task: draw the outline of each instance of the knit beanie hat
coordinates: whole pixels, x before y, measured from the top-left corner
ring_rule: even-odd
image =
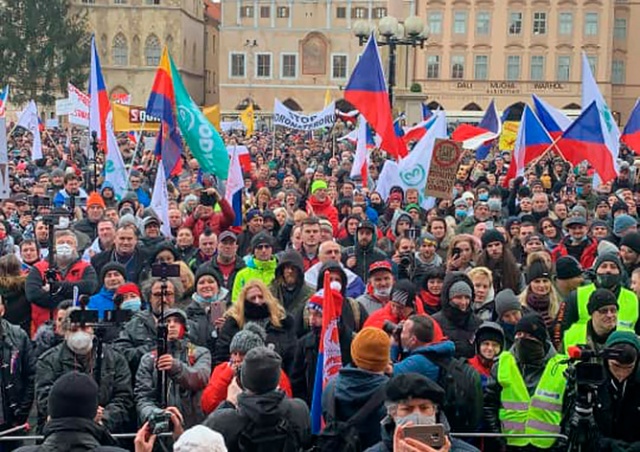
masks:
[[[587,308],[589,315],[592,315],[594,311],[596,311],[603,307],[613,305],[618,309],[619,305],[616,297],[610,290],[599,288],[592,292],[588,301]]]
[[[259,395],[275,390],[278,386],[280,380],[282,360],[280,356],[273,349],[263,346],[259,346],[248,351],[242,363],[241,370],[241,381],[243,388]]]
[[[98,386],[92,377],[83,373],[72,371],[63,375],[55,381],[49,393],[48,406],[49,415],[53,419],[76,417],[93,420],[97,412],[98,404]]]
[[[618,255],[614,253],[605,253],[598,256],[593,267],[595,272],[605,262],[613,262],[617,266],[621,273],[623,272],[623,266],[621,261]]]
[[[628,207],[624,202],[620,201],[615,201],[612,207],[611,215],[616,218],[616,213],[620,211],[627,212],[628,212]]]
[[[126,283],[117,288],[115,295],[123,295],[129,293],[134,293],[140,297],[141,297],[141,292],[138,286],[134,283]]]
[[[497,294],[495,298],[495,309],[499,319],[507,312],[516,310],[518,311],[522,311],[522,306],[520,302],[515,294],[512,289],[504,289]]]
[[[411,399],[422,399],[429,400],[438,406],[442,406],[445,394],[444,390],[437,383],[423,375],[413,372],[396,375],[390,379],[386,386],[386,400],[390,402],[396,402],[405,401]]]
[[[196,287],[198,282],[200,278],[206,275],[210,275],[215,279],[217,283],[219,288],[223,286],[223,277],[216,269],[209,265],[205,265],[200,267],[199,267],[196,273],[194,283],[194,287]]]
[[[635,232],[625,235],[620,242],[620,246],[626,246],[636,253],[640,253],[640,233]]]
[[[536,260],[531,263],[527,269],[527,283],[529,284],[533,281],[537,279],[544,278],[550,279],[550,272],[548,268],[545,263],[540,260]]]
[[[578,261],[572,256],[564,256],[559,258],[556,262],[556,279],[561,280],[565,280],[580,276],[582,274],[582,270]]]
[[[383,372],[389,363],[391,342],[389,336],[381,329],[373,327],[366,327],[361,330],[353,339],[351,346],[351,355],[353,362],[358,368],[374,372]]]
[[[474,342],[476,346],[476,353],[480,354],[480,345],[485,341],[490,340],[500,344],[501,348],[504,348],[504,343],[505,339],[504,332],[501,326],[495,322],[485,321],[480,326],[476,332]]]
[[[266,244],[272,246],[273,246],[273,243],[270,235],[269,235],[265,232],[261,232],[257,234],[251,239],[251,249],[253,250],[260,245]]]
[[[318,190],[323,189],[327,190],[328,186],[327,182],[323,180],[316,180],[312,183],[311,188],[311,194],[313,194]]]
[[[125,280],[127,279],[126,268],[121,264],[117,262],[109,262],[102,267],[100,274],[100,283],[104,284],[104,279],[108,272],[112,271],[116,271],[122,275]]]
[[[264,217],[263,216],[262,212],[258,209],[250,209],[246,214],[246,221],[249,222],[254,218],[258,216],[260,217]]]
[[[472,299],[473,295],[471,286],[465,281],[460,280],[452,284],[449,290],[448,294],[449,300],[457,296],[464,295]]]
[[[548,339],[548,335],[544,321],[541,316],[535,313],[528,313],[519,320],[515,328],[515,333],[522,332],[527,333],[538,340],[542,343],[545,344]]]
[[[486,249],[490,243],[498,242],[504,244],[506,242],[504,237],[502,233],[495,229],[487,229],[482,236],[481,240],[483,249]]]
[[[607,240],[601,240],[598,245],[597,248],[597,255],[610,254],[619,254],[619,250],[617,246],[611,242]]]
[[[227,452],[227,448],[225,444],[223,436],[219,433],[203,425],[196,425],[183,433],[175,443],[173,447],[173,452]]]
[[[96,192],[92,192],[88,197],[86,202],[86,206],[89,207],[93,205],[96,205],[102,208],[106,208],[105,202],[100,194]]]
[[[632,332],[626,331],[615,331],[607,338],[605,346],[610,347],[617,344],[628,344],[632,346],[640,353],[640,340],[637,335]]]
[[[396,282],[393,287],[391,293],[391,301],[398,304],[402,305],[404,307],[415,307],[416,287],[409,279],[403,279]]]
[[[637,220],[633,217],[627,214],[623,214],[618,216],[614,220],[614,226],[613,231],[616,236],[620,236],[624,231],[633,226],[637,226],[638,224]]]
[[[229,348],[230,353],[238,353],[246,355],[248,351],[254,348],[265,346],[266,332],[262,326],[253,322],[248,322],[242,330],[235,334],[232,339]]]

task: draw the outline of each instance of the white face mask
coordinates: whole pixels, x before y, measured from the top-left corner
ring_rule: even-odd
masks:
[[[340,282],[336,281],[332,281],[330,284],[331,289],[341,292],[342,288],[342,284]]]
[[[55,250],[57,255],[61,257],[70,257],[72,256],[74,251],[71,245],[67,244],[59,244],[61,245],[57,245]]]
[[[435,414],[431,416],[424,415],[420,413],[412,413],[408,415],[403,417],[397,417],[394,422],[398,425],[404,425],[411,421],[415,425],[435,425],[436,421],[436,416]]]
[[[70,334],[66,339],[67,346],[75,353],[81,355],[86,355],[91,351],[93,343],[93,335],[87,332],[83,331],[77,331]]]
[[[386,287],[388,288],[379,288],[381,289],[374,288],[373,291],[374,296],[378,297],[379,298],[389,298],[391,294],[391,287]]]

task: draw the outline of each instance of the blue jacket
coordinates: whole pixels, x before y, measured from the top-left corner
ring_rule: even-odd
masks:
[[[98,310],[100,320],[102,320],[104,316],[104,311],[116,309],[113,300],[115,292],[116,291],[108,290],[103,286],[98,293],[90,297],[90,300],[87,306],[87,309],[94,310]]]
[[[356,413],[376,392],[382,386],[387,384],[388,376],[371,372],[348,365],[340,370],[338,375],[328,385],[323,392],[322,405],[323,418],[328,419],[328,401],[329,387],[335,384],[335,394],[336,414],[339,421],[346,421]],[[379,408],[368,416],[365,421],[355,426],[358,431],[363,449],[373,446],[381,440],[381,432],[380,423],[387,413],[383,402]]]
[[[405,358],[401,362],[394,364],[393,369],[394,375],[404,374],[413,372],[418,373],[436,382],[438,381],[440,372],[440,367],[422,354],[427,352],[435,354],[440,358],[454,357],[455,347],[453,341],[443,341],[436,343],[430,344],[416,348]]]

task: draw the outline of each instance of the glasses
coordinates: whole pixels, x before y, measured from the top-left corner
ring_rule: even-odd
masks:
[[[603,307],[597,310],[598,313],[602,315],[613,314],[617,314],[618,310],[615,306],[611,306],[609,307]]]
[[[271,246],[271,245],[264,244],[262,245],[258,245],[254,248],[257,250],[264,250],[273,248]]]
[[[153,291],[152,296],[156,298],[161,298],[163,294],[161,293],[163,292],[154,292]],[[175,293],[170,291],[166,291],[165,294],[168,297],[174,297],[175,295]]]

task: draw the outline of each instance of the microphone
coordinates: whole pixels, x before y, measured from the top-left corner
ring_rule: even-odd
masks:
[[[569,346],[567,350],[567,354],[571,360],[580,360],[582,355],[583,350],[578,346]]]

